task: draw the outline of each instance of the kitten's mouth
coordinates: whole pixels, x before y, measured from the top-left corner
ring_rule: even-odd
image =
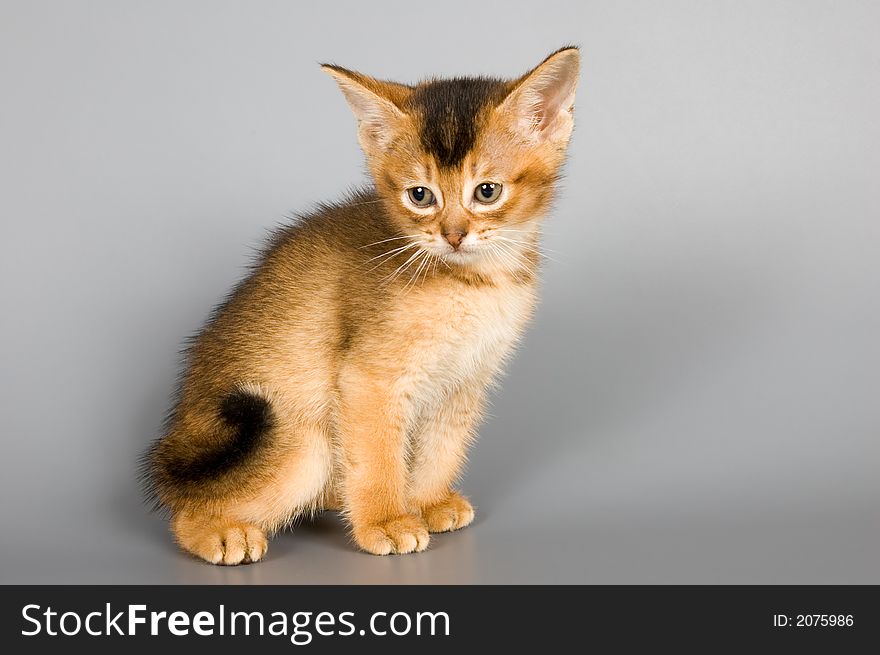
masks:
[[[435,242],[423,247],[444,263],[448,265],[466,266],[476,264],[485,258],[489,251],[485,244],[477,243],[463,243],[457,249],[448,244],[437,243]]]
[[[441,256],[444,260],[458,264],[466,264],[475,261],[480,255],[479,250],[474,248],[461,248],[448,250],[441,254]]]

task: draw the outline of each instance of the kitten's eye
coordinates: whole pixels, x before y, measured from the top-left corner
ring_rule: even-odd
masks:
[[[484,204],[491,204],[497,201],[501,195],[502,187],[501,183],[495,183],[487,182],[479,185],[475,191],[474,196],[477,201]]]
[[[408,189],[407,194],[411,202],[418,207],[427,207],[433,205],[435,202],[435,197],[432,191],[426,187],[419,186]]]

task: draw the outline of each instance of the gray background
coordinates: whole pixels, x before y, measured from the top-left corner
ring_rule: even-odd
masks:
[[[0,167],[2,323],[0,581],[29,583],[534,582],[633,583],[880,583],[880,443],[880,256],[880,121],[880,4],[867,2],[577,2],[314,3],[274,2],[2,2],[0,14]],[[268,227],[365,179],[352,116],[337,89],[315,62],[329,60],[407,82],[428,74],[519,74],[568,41],[583,45],[584,67],[567,181],[547,234],[549,253],[541,310],[484,426],[463,486],[479,508],[476,525],[458,534],[436,536],[425,554],[379,558],[355,552],[337,519],[329,515],[275,538],[264,564],[235,568],[208,567],[175,550],[161,518],[145,513],[135,481],[135,459],[158,431],[176,373],[177,349],[239,276]]]

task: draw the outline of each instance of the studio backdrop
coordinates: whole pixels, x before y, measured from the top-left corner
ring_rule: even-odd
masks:
[[[880,583],[880,402],[880,186],[879,5],[869,2],[383,2],[108,2],[3,2],[0,10],[0,208],[2,212],[0,413],[2,417],[0,582],[7,583],[761,583]],[[353,549],[343,523],[332,512],[301,523],[273,540],[266,561],[242,568],[211,567],[177,550],[162,519],[144,505],[136,477],[137,459],[159,433],[179,368],[178,350],[247,267],[268,230],[367,181],[350,109],[318,63],[327,61],[409,84],[430,75],[517,76],[568,43],[580,45],[583,64],[563,189],[546,225],[541,300],[535,319],[493,400],[461,485],[477,508],[477,521],[465,531],[435,536],[426,553],[378,558]]]

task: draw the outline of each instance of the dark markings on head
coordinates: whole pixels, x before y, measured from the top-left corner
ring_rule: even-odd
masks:
[[[478,133],[480,115],[485,108],[496,105],[503,100],[509,89],[509,83],[496,79],[480,77],[476,78],[458,78],[430,81],[416,87],[408,100],[408,108],[421,118],[421,130],[420,137],[422,145],[428,153],[434,156],[441,167],[453,167],[459,165],[474,146]]]

